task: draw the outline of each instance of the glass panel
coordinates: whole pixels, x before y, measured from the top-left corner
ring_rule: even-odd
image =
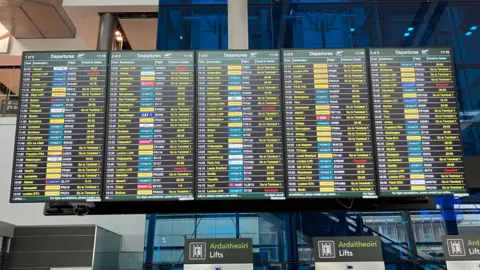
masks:
[[[461,118],[464,122],[462,135],[466,156],[480,156],[480,54],[477,53],[480,42],[480,24],[476,11],[480,9],[480,2],[468,1],[372,1],[322,1],[318,0],[278,1],[252,0],[249,4],[249,43],[251,49],[292,48],[339,48],[395,46],[405,47],[418,46],[451,46],[454,52],[460,111]]]
[[[303,262],[302,269],[308,269],[313,262],[312,243],[312,238],[319,236],[354,236],[359,235],[368,236],[377,235],[381,237],[383,244],[383,255],[388,265],[396,265],[400,267],[431,267],[427,269],[441,269],[443,257],[443,252],[441,246],[441,236],[447,234],[441,211],[423,211],[411,213],[411,217],[418,255],[413,257],[407,247],[407,228],[409,224],[404,221],[400,212],[378,212],[374,213],[338,212],[271,213],[251,214],[190,215],[172,216],[156,216],[158,225],[155,229],[155,235],[147,235],[147,240],[153,237],[154,249],[145,253],[152,252],[153,257],[152,262],[146,262],[165,266],[169,264],[183,264],[184,240],[188,238],[235,238],[237,229],[237,216],[239,221],[239,237],[253,239],[254,249],[254,260],[259,266],[277,267],[272,263]],[[477,234],[476,227],[480,222],[480,211],[476,210],[457,211],[458,229],[462,235]],[[168,231],[170,224],[184,224],[183,231],[181,226],[173,230]],[[198,225],[196,233],[194,225],[196,220]],[[363,230],[359,230],[358,226],[362,226]],[[342,221],[346,215],[346,221]]]
[[[202,50],[227,49],[228,45],[228,31],[227,8],[226,1],[205,1],[205,3],[201,1],[162,1],[159,7],[158,16],[159,20],[157,38],[157,50]],[[184,5],[165,5],[165,2],[180,2]],[[185,5],[189,3],[193,5]]]
[[[477,52],[480,41],[478,14],[480,2],[468,1],[369,1],[355,0],[347,1],[295,0],[250,0],[249,5],[249,43],[251,49],[294,48],[336,48],[398,46],[450,46],[454,51],[460,113],[463,124],[462,136],[464,141],[465,155],[480,156],[480,56]],[[387,261],[387,269],[445,269],[440,241],[442,236],[455,229],[458,223],[458,233],[465,235],[477,233],[480,222],[480,211],[457,211],[456,221],[452,214],[446,215],[439,211],[426,211],[411,213],[412,224],[405,223],[400,212],[352,213],[329,213],[314,212],[204,215],[157,216],[158,220],[166,220],[158,223],[152,239],[155,243],[153,261],[157,263],[183,263],[183,238],[225,237],[247,237],[253,239],[256,269],[282,269],[274,262],[295,262],[291,266],[295,269],[313,269],[312,237],[322,236],[379,235],[384,243],[384,256]],[[158,49],[227,49],[227,0],[162,0],[159,9]],[[406,247],[408,242],[407,226],[412,226],[419,257],[413,256]],[[412,258],[414,262],[405,262],[405,258]],[[450,216],[451,220],[443,221],[444,216]]]

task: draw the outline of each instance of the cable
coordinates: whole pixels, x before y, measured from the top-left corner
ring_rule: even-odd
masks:
[[[354,198],[350,200],[350,206],[348,206],[344,204],[338,199],[335,200],[339,203],[339,204],[345,208],[350,210],[351,209],[352,209],[355,199],[356,198]]]

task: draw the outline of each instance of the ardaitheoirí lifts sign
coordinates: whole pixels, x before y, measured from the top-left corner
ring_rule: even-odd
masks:
[[[372,236],[368,236],[364,237],[323,237],[313,238],[314,256],[316,262],[362,262],[383,261],[382,246],[380,237]]]
[[[449,235],[447,236],[443,236],[442,239],[445,261],[480,261],[480,236],[465,236]]]
[[[252,239],[246,238],[234,238],[230,239],[187,239],[185,242],[185,247],[184,264],[223,264],[246,263],[253,263],[253,256]]]

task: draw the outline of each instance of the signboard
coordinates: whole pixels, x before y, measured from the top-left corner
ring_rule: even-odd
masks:
[[[282,112],[280,65],[279,51],[267,50],[263,51],[197,51],[198,64],[197,77],[198,90],[197,95],[197,128],[197,199],[285,199],[284,191],[284,182]]]
[[[367,236],[365,237],[317,237],[313,238],[313,246],[316,269],[326,269],[343,270],[347,269],[360,270],[381,270],[385,269],[383,260],[382,245],[380,237],[374,236]]]
[[[249,270],[253,269],[253,252],[252,239],[246,238],[230,238],[220,239],[185,239],[184,265],[184,269],[189,270],[206,269],[210,269],[214,270],[219,269],[227,269]]]
[[[450,235],[448,236],[443,236],[442,241],[444,253],[444,257],[447,264],[447,269],[450,270],[480,269],[480,236],[464,236]]]
[[[105,99],[107,76],[107,52],[97,51],[79,51],[75,52],[25,52],[23,57],[20,105],[17,121],[16,142],[11,202],[40,202],[66,200],[71,201],[101,201],[102,188],[105,112]]]
[[[194,180],[194,52],[164,51],[123,51],[121,52],[111,52],[110,64],[108,128],[105,187],[105,200],[193,200]]]
[[[453,194],[458,195],[466,195],[466,189],[463,162],[463,151],[457,105],[456,88],[454,79],[452,55],[449,48],[391,48],[387,49],[370,49],[371,79],[372,84],[378,171],[380,196],[437,195]]]
[[[284,63],[284,80],[288,179],[288,197],[353,197],[376,198],[375,171],[370,113],[370,104],[365,49],[312,49],[310,50],[283,50]]]

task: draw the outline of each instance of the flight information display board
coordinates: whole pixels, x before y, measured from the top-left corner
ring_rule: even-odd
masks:
[[[389,196],[424,195],[465,194],[466,190],[463,165],[463,152],[460,136],[460,127],[457,108],[456,90],[453,72],[453,64],[450,49],[446,48],[392,48],[388,49],[370,49],[370,56],[376,139],[380,190],[380,195]]]
[[[194,52],[171,51],[167,52],[153,51],[131,51],[129,52],[111,52],[110,68],[109,109],[105,195],[105,200],[194,200]]]
[[[284,80],[288,177],[287,175],[288,197],[376,197],[375,170],[373,150],[369,94],[366,60],[366,51],[362,49],[314,49],[310,50],[283,50],[284,64]]]
[[[264,51],[202,51],[197,53],[198,63],[198,99],[197,107],[198,111],[197,126],[198,137],[197,164],[197,198],[202,199],[229,198],[252,199],[284,199],[284,178],[282,124],[282,108],[279,51],[266,50]]]
[[[107,53],[99,51],[86,52],[25,52],[23,58],[20,106],[17,122],[17,132],[11,202],[39,202],[63,200],[74,201],[100,201],[102,186],[104,130],[107,60]]]

